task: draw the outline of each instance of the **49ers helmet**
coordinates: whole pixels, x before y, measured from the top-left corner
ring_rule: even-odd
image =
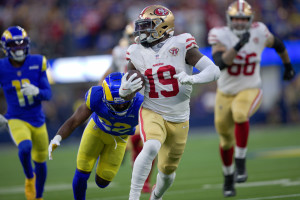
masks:
[[[227,10],[226,15],[227,20],[227,24],[235,34],[239,36],[246,32],[247,32],[251,25],[254,17],[254,14],[250,4],[243,0],[238,0],[232,3],[231,3]],[[234,18],[248,19],[248,21],[244,23],[235,23],[231,20]]]
[[[168,34],[172,36],[174,33],[174,16],[172,12],[167,8],[163,6],[159,5],[152,5],[143,9],[139,16],[138,20],[135,21],[135,35],[140,37],[139,38],[139,42],[142,44],[148,43],[148,44],[153,42],[163,37]]]

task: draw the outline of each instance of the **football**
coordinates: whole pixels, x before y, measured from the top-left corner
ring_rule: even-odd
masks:
[[[128,73],[127,79],[125,80],[128,80],[132,75],[136,73],[138,75],[132,80],[135,80],[139,78],[141,78],[142,82],[142,85],[143,87],[135,91],[136,92],[140,91],[145,85],[145,79],[143,75],[142,75],[140,71],[136,70],[129,70]]]

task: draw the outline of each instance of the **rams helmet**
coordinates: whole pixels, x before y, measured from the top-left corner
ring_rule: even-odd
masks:
[[[30,38],[28,37],[27,33],[24,29],[19,26],[12,26],[5,30],[2,35],[1,40],[3,50],[6,55],[7,56],[12,59],[19,62],[23,61],[26,57],[28,55],[29,51]]]
[[[139,37],[139,41],[142,45],[148,47],[147,43],[149,44],[165,36],[166,35],[171,35],[171,37],[174,33],[174,16],[172,12],[167,8],[163,6],[159,5],[152,5],[143,9],[141,13],[140,12],[139,17],[135,22],[135,35]]]
[[[103,100],[106,105],[111,112],[116,115],[120,116],[124,116],[127,112],[136,98],[136,97],[128,101],[126,101],[119,96],[119,89],[121,85],[121,81],[122,77],[125,74],[118,72],[114,72],[107,76],[104,80],[102,84],[103,90]]]
[[[226,15],[227,20],[227,24],[235,34],[239,36],[246,32],[247,32],[251,25],[254,17],[254,14],[250,4],[243,0],[238,0],[232,3],[231,3],[227,10]],[[233,22],[233,19],[248,19],[244,22]]]

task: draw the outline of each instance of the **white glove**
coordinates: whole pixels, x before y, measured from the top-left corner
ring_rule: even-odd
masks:
[[[0,126],[2,126],[6,125],[8,121],[7,120],[1,113],[0,116]]]
[[[137,90],[143,87],[142,84],[143,84],[141,78],[135,79],[137,80],[131,81],[138,75],[135,73],[130,76],[128,80],[126,80],[128,75],[128,71],[122,78],[121,81],[121,85],[119,89],[119,93],[120,97],[125,97],[131,94]]]
[[[29,96],[33,95],[34,96],[38,94],[39,94],[39,88],[35,86],[32,84],[30,84],[26,82],[26,83],[23,84],[22,87],[21,91],[24,95]]]
[[[48,149],[49,156],[49,160],[53,160],[52,153],[59,145],[60,147],[60,143],[62,139],[61,135],[56,135],[50,142]]]
[[[190,85],[194,84],[194,80],[192,75],[189,75],[187,74],[183,71],[178,74],[175,74],[173,77],[177,79],[178,79],[179,82],[184,85]]]

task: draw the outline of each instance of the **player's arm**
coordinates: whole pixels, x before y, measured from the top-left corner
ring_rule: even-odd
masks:
[[[295,76],[295,72],[291,64],[290,59],[288,53],[284,44],[281,40],[270,33],[270,34],[265,43],[266,48],[267,47],[274,48],[274,49],[280,57],[284,65],[285,69],[284,75],[283,78],[285,80],[290,80]]]
[[[212,45],[212,56],[214,61],[217,66],[222,70],[232,65],[233,61],[237,54],[240,49],[249,41],[250,36],[251,35],[247,32],[243,34],[238,42],[232,48],[228,49],[220,42],[215,43],[217,44]]]
[[[70,136],[73,131],[80,125],[84,123],[90,116],[92,113],[92,111],[87,107],[85,103],[83,103],[74,113],[59,129],[56,135],[51,141],[48,148],[49,152],[49,159],[52,160],[52,153],[60,144],[61,140],[65,139],[69,136]]]
[[[193,75],[188,75],[183,71],[178,74],[174,75],[174,78],[178,79],[178,81],[182,84],[191,84],[202,83],[206,83],[217,80],[219,78],[220,74],[220,70],[208,57],[204,55],[199,52],[198,48],[192,48],[187,51],[186,56],[186,63],[192,66],[195,66],[200,72],[200,73]]]

